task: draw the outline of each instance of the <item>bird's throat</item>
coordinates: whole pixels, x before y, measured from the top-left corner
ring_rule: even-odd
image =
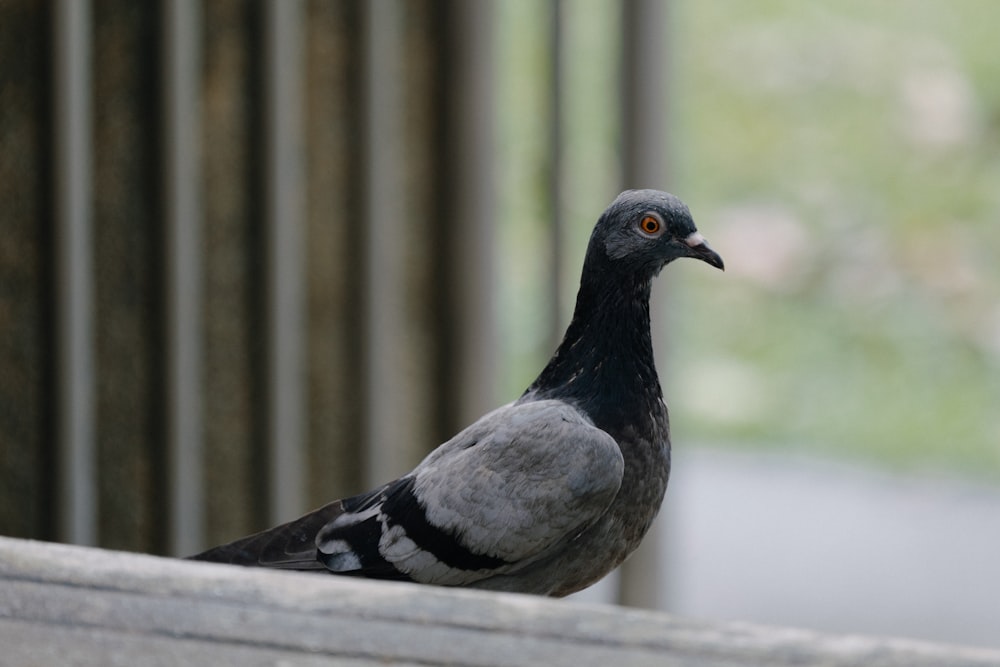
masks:
[[[637,414],[648,415],[652,404],[660,401],[662,395],[654,363],[650,329],[649,303],[650,283],[645,280],[632,283],[583,283],[578,295],[574,316],[556,353],[527,392],[536,395],[571,400],[589,414],[603,428],[615,429],[634,419]]]

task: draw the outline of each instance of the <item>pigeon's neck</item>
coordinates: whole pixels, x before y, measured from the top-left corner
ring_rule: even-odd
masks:
[[[654,364],[649,315],[650,279],[613,279],[601,280],[599,275],[581,283],[573,318],[562,342],[551,360],[526,393],[533,395],[571,400],[587,412],[598,426],[607,430],[617,430],[635,422],[638,417],[646,418],[661,405],[662,394]]]

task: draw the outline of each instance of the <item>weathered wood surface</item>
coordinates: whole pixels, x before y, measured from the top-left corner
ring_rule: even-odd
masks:
[[[657,613],[522,596],[249,569],[0,537],[0,662],[4,665],[223,665],[573,665],[638,665],[715,667],[804,665],[886,667],[963,667],[1000,665],[1000,652],[886,639],[824,635],[808,631],[689,621]]]

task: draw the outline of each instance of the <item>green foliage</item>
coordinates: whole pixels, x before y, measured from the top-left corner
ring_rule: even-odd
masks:
[[[675,17],[678,190],[688,199],[702,227],[732,268],[725,280],[701,275],[683,277],[685,299],[676,388],[705,372],[731,384],[714,399],[743,407],[727,411],[713,403],[707,380],[700,395],[674,394],[694,436],[738,441],[746,438],[910,465],[939,465],[1000,474],[1000,195],[1000,67],[988,26],[1000,22],[1000,4],[989,2],[924,3],[915,1],[814,3],[776,2],[682,2]]]

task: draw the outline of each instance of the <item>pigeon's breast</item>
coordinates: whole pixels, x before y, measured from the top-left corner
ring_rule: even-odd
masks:
[[[618,441],[623,453],[625,465],[622,485],[618,494],[603,517],[576,539],[568,550],[560,566],[565,574],[561,586],[549,592],[550,595],[563,596],[583,589],[599,580],[620,564],[638,547],[658,513],[664,498],[670,471],[670,449],[666,429],[655,428],[642,435],[637,433],[625,434]]]
[[[622,483],[618,493],[603,515],[550,556],[510,575],[500,575],[472,584],[479,588],[525,592],[561,597],[579,591],[598,581],[619,565],[638,547],[658,513],[664,497],[670,470],[670,447],[665,410],[648,413],[651,421],[639,420],[614,434],[623,456],[624,466]]]

